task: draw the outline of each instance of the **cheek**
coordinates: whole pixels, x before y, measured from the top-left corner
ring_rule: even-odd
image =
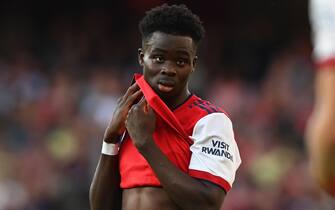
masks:
[[[181,81],[185,81],[185,79],[187,83],[187,81],[191,75],[192,71],[192,69],[186,69],[180,73],[180,79]]]
[[[143,62],[143,67],[142,65],[143,69],[143,74],[146,75],[150,73],[150,71],[152,64],[148,58],[146,57],[144,57]]]
[[[144,73],[145,77],[149,77],[147,76],[151,77],[155,75],[156,74],[156,70],[154,69],[152,64],[146,64],[144,65],[143,66],[143,75]]]
[[[155,65],[149,62],[145,62],[143,66],[143,72],[144,78],[152,87],[155,82],[156,75],[158,74],[159,70],[158,71],[156,67],[155,69]]]
[[[150,59],[146,59],[148,60],[144,60],[143,67],[143,74],[148,76],[152,76],[157,74],[160,71],[158,66],[153,63]]]

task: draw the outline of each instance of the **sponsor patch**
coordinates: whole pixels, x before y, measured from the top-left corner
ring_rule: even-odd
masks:
[[[211,141],[212,145],[209,147],[203,146],[201,152],[212,155],[217,156],[225,157],[233,162],[233,155],[230,153],[229,148],[229,144],[226,143],[222,141],[217,140],[213,140]]]

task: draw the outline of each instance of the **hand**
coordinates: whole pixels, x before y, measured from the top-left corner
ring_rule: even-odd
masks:
[[[118,99],[117,105],[112,118],[108,126],[105,131],[104,137],[104,141],[110,143],[116,143],[120,140],[117,137],[121,135],[125,130],[125,121],[128,113],[130,109],[142,95],[142,92],[139,87],[135,82],[134,84],[129,87],[127,91],[123,96]]]
[[[155,128],[156,117],[154,112],[147,102],[144,97],[143,97],[139,103],[134,105],[133,105],[128,114],[126,121],[126,127],[129,134],[132,139],[134,144],[136,148],[140,150],[142,148],[152,141],[152,136],[154,132]]]

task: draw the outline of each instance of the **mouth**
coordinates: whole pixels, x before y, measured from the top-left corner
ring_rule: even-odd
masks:
[[[158,83],[158,89],[159,91],[167,93],[172,91],[174,89],[175,83],[174,81],[168,80],[159,80]]]

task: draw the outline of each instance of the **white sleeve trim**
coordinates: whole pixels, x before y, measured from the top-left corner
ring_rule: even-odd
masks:
[[[192,153],[189,169],[205,172],[209,173],[226,181],[232,186],[235,179],[235,173],[241,163],[241,160],[237,144],[234,138],[233,126],[230,119],[223,113],[212,113],[200,119],[195,125],[192,136],[190,137],[194,142],[190,149]]]

